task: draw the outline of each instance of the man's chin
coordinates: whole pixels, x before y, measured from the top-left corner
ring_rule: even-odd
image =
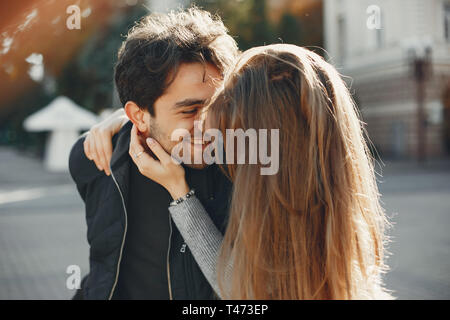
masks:
[[[207,165],[203,160],[203,154],[204,148],[207,146],[204,144],[192,144],[191,153],[193,156],[191,163],[192,164],[186,165],[188,166],[195,169],[202,169],[206,167]],[[198,162],[200,161],[195,161],[195,159],[201,159],[201,163]]]
[[[184,165],[190,168],[197,169],[202,169],[208,166],[203,160],[203,152],[207,145],[208,144],[198,144],[190,143],[191,153],[191,158],[190,163],[184,163]],[[195,161],[195,160],[197,157],[197,161]],[[199,158],[200,161],[198,161]]]

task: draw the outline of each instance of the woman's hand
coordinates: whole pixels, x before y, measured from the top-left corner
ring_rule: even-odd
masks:
[[[146,138],[146,143],[152,152],[156,155],[157,159],[155,159],[149,154],[145,150],[138,135],[138,131],[134,125],[131,132],[129,153],[140,172],[140,173],[163,186],[171,195],[174,200],[185,195],[189,192],[189,188],[186,182],[184,168],[173,159],[161,146],[157,141],[151,138]]]
[[[84,143],[84,151],[87,158],[95,162],[96,166],[100,171],[104,170],[106,175],[110,175],[110,161],[112,154],[113,147],[112,146],[112,138],[122,127],[129,120],[123,108],[120,108],[105,119],[91,128],[86,137]]]

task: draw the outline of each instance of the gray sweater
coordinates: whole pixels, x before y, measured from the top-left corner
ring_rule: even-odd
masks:
[[[173,220],[193,255],[204,275],[217,295],[221,298],[218,286],[216,266],[223,238],[223,236],[214,223],[197,197],[191,196],[175,206],[170,206],[169,211]],[[232,267],[232,262],[226,268],[225,275],[225,279],[229,279]]]

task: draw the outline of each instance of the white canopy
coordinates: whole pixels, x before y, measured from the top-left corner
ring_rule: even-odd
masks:
[[[88,129],[93,125],[97,123],[97,115],[79,106],[65,96],[60,96],[55,99],[47,106],[27,118],[24,122],[24,128],[28,131],[44,131],[67,130],[81,130]]]
[[[92,125],[96,124],[98,119],[97,115],[82,108],[66,97],[60,96],[54,100],[46,107],[28,117],[24,122],[24,128],[28,131],[51,131],[47,139],[44,162],[48,170],[53,171],[68,171],[68,160],[71,149],[73,145],[77,140],[79,135],[79,131],[89,129]]]

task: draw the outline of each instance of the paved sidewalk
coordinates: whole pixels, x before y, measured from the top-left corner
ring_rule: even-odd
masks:
[[[83,204],[68,173],[49,173],[45,171],[42,164],[39,160],[16,152],[10,149],[0,148],[0,253],[0,299],[69,299],[75,292],[66,288],[66,278],[70,275],[65,273],[67,266],[75,264],[80,266],[82,275],[86,274],[88,270],[88,249]]]

